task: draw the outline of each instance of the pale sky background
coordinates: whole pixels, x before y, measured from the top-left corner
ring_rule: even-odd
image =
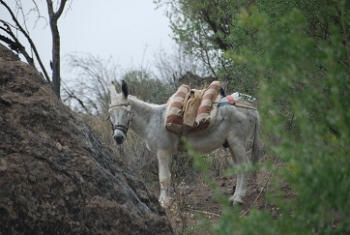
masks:
[[[133,67],[146,66],[151,67],[154,60],[154,55],[159,51],[161,47],[166,50],[171,48],[174,43],[171,38],[171,31],[168,18],[165,16],[164,9],[155,9],[156,7],[152,0],[101,0],[97,1],[87,0],[74,0],[68,1],[64,12],[58,22],[61,39],[61,58],[69,54],[77,52],[89,53],[102,59],[107,59],[112,57],[115,63],[119,65],[121,69],[127,69]],[[31,13],[28,17],[27,27],[31,37],[37,47],[42,60],[50,74],[49,63],[51,59],[51,48],[52,43],[50,27],[47,25],[45,20],[41,19],[35,25],[36,13]],[[48,19],[47,15],[46,0],[36,0],[41,10],[40,14]],[[33,6],[29,0],[22,0],[24,11],[29,12],[29,7]],[[0,6],[0,18],[10,19],[5,8]],[[8,5],[14,5],[15,0],[6,0]],[[64,80],[65,73],[63,67],[62,74]],[[60,63],[64,66],[64,60]],[[22,42],[26,41],[22,38]]]

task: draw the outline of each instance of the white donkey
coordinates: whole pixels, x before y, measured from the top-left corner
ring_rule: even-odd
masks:
[[[159,201],[163,207],[167,206],[170,199],[168,194],[171,180],[170,166],[171,156],[177,152],[178,145],[180,140],[178,135],[168,132],[165,127],[165,116],[166,104],[160,105],[154,104],[150,104],[140,100],[133,96],[129,96],[126,82],[122,80],[122,93],[118,94],[113,83],[111,86],[111,104],[109,109],[110,117],[114,133],[113,138],[118,145],[122,144],[126,138],[129,127],[145,142],[148,149],[156,154],[158,159],[159,167],[160,196]],[[208,153],[222,146],[225,141],[228,142],[230,151],[235,164],[249,164],[249,159],[246,153],[246,145],[249,138],[254,135],[252,154],[253,163],[257,161],[259,156],[258,151],[259,128],[260,122],[259,115],[257,110],[229,105],[225,105],[219,107],[217,116],[215,122],[207,129],[201,132],[192,133],[186,136],[189,145],[198,153]],[[236,190],[229,200],[235,203],[243,203],[242,199],[246,194],[247,173],[241,171],[237,176]]]

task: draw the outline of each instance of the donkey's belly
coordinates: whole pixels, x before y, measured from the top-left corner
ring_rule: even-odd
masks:
[[[189,136],[188,139],[189,144],[194,151],[203,154],[208,153],[222,146],[222,145],[225,141],[225,137],[222,135],[216,135],[210,134],[212,135],[203,135]]]

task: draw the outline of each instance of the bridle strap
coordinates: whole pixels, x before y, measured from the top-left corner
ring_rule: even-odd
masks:
[[[113,131],[115,130],[119,130],[123,132],[124,132],[125,136],[126,135],[128,131],[128,127],[127,127],[124,125],[112,125]]]
[[[113,109],[117,107],[124,106],[126,107],[131,106],[127,103],[123,104],[119,104],[111,105],[109,108],[109,110]]]

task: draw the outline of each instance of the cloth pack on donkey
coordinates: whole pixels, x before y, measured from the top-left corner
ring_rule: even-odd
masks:
[[[228,105],[234,105],[240,107],[246,108],[253,109],[257,110],[257,99],[249,95],[237,92],[234,93],[226,96],[221,99],[219,103],[219,106]]]
[[[183,134],[184,130],[188,133],[192,133],[207,129],[214,120],[216,116],[217,112],[218,104],[221,98],[220,93],[220,81],[213,81],[207,89],[201,90],[192,89],[187,85],[181,85],[173,96],[169,98],[167,107],[166,111],[166,115],[165,126],[167,130],[173,133],[179,134]]]

